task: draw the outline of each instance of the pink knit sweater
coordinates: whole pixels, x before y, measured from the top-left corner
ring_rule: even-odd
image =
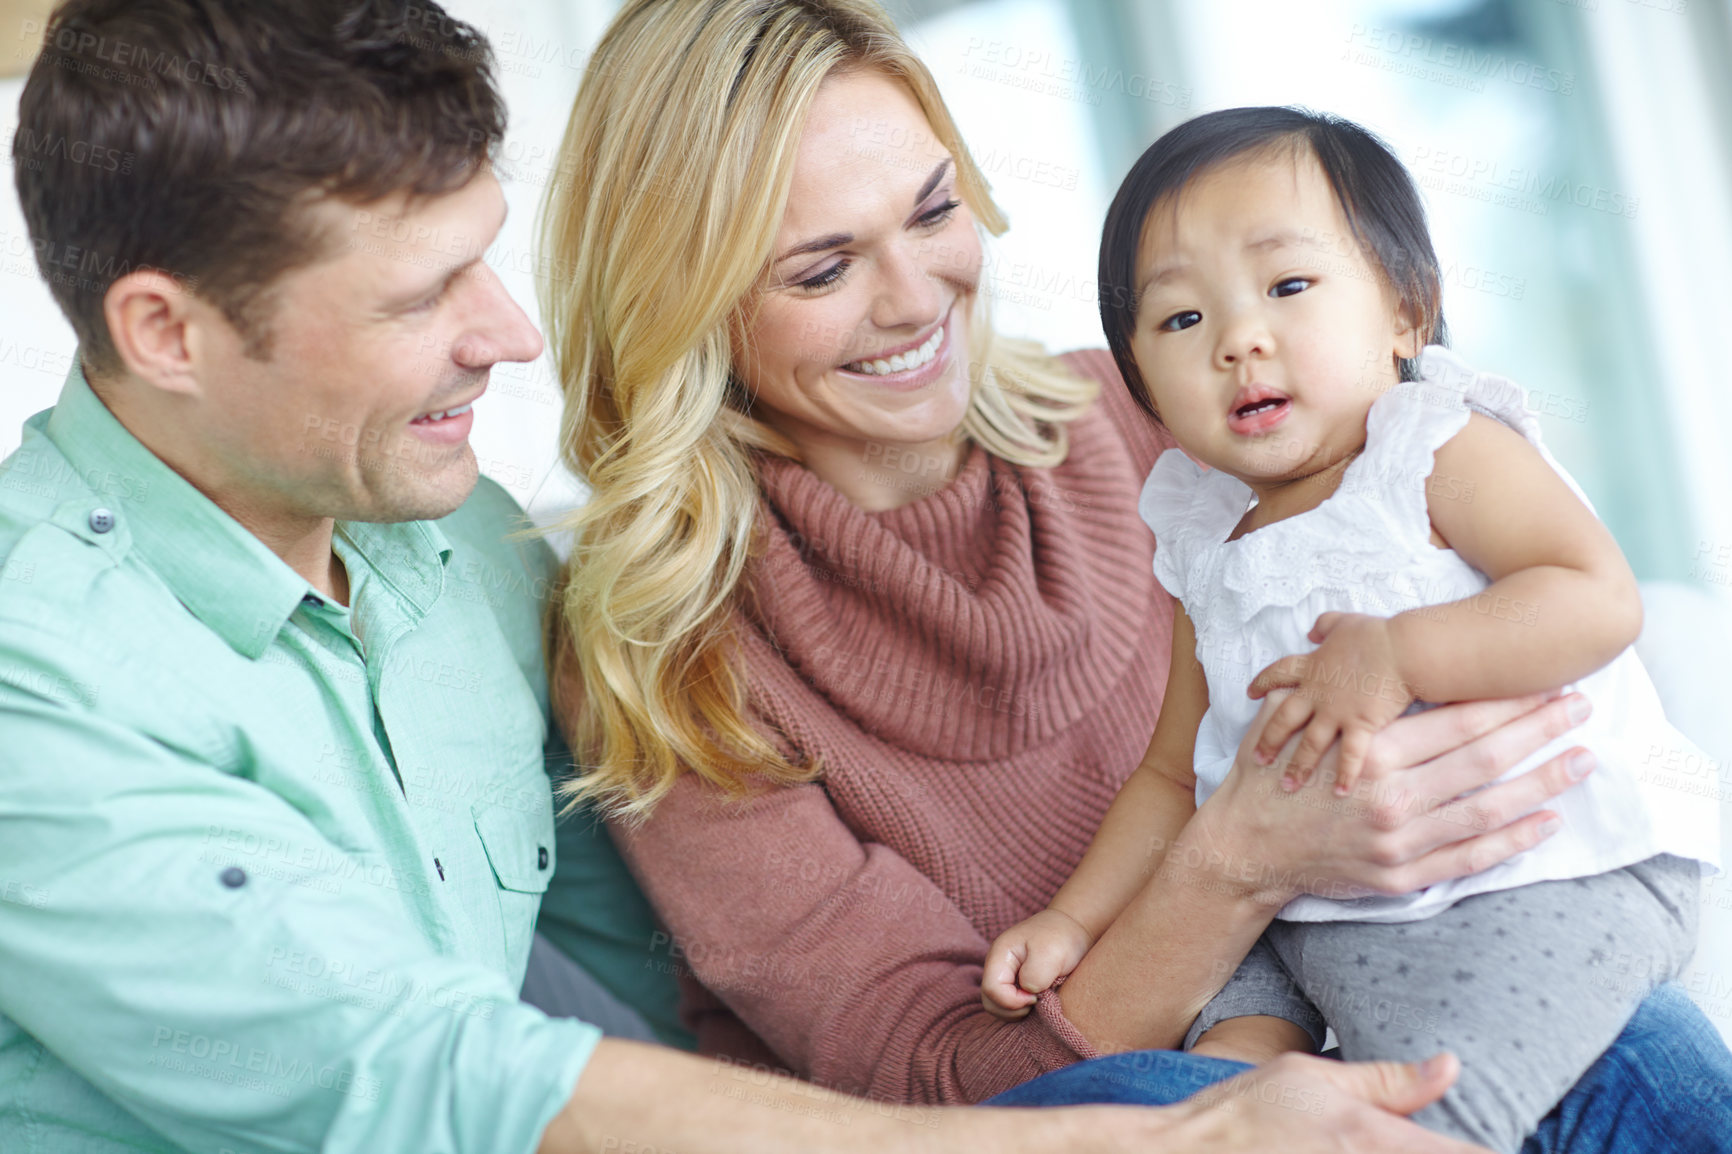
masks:
[[[756,719],[783,744],[822,760],[824,779],[730,803],[688,775],[642,827],[614,826],[613,834],[688,965],[686,1014],[705,1051],[774,1061],[818,1083],[883,1099],[925,1103],[972,1103],[1093,1052],[1048,996],[1029,1019],[1005,1024],[982,1011],[978,988],[985,951],[996,934],[1042,908],[1076,866],[1118,787],[1138,762],[1152,732],[1169,666],[1171,602],[1152,577],[1153,539],[1136,514],[1136,496],[1155,459],[1172,441],[1129,401],[1107,353],[1069,354],[1071,368],[1103,381],[1101,403],[1072,425],[1069,460],[1052,470],[1012,466],[976,448],[948,488],[891,512],[865,513],[800,465],[768,459],[760,472],[771,518],[770,546],[757,573],[758,607],[744,638]]]

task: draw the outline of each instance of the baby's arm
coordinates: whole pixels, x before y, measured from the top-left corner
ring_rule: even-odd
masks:
[[[1480,596],[1398,615],[1389,623],[1402,678],[1420,699],[1437,702],[1514,696],[1557,688],[1602,668],[1638,638],[1644,617],[1636,580],[1612,535],[1525,438],[1496,420],[1474,413],[1464,430],[1438,450],[1427,504],[1433,525],[1450,547],[1494,582]]]
[[[1318,650],[1282,659],[1260,673],[1248,690],[1253,698],[1279,686],[1299,686],[1266,727],[1256,755],[1266,761],[1302,726],[1306,733],[1288,768],[1289,784],[1301,781],[1340,731],[1338,793],[1350,792],[1370,737],[1416,698],[1437,702],[1517,696],[1557,688],[1602,667],[1634,641],[1641,628],[1642,611],[1635,579],[1611,535],[1527,440],[1496,420],[1472,412],[1464,429],[1438,450],[1428,490],[1428,510],[1436,538],[1493,580],[1481,595],[1385,617],[1331,612],[1319,617],[1310,635]]]
[[[1194,629],[1182,607],[1175,601],[1171,664],[1167,684],[1153,737],[1141,762],[1123,785],[1073,876],[1062,886],[1046,910],[1000,934],[989,951],[981,983],[985,1008],[1002,1017],[1017,1018],[1026,1014],[1040,992],[1071,972],[1084,954],[1153,875],[1168,847],[1195,811],[1195,780],[1192,763],[1196,733],[1207,707],[1207,688],[1200,662],[1196,659]]]

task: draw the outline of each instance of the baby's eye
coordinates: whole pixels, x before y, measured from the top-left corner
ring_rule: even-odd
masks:
[[[1311,285],[1311,279],[1300,277],[1291,277],[1278,282],[1270,289],[1270,296],[1275,297],[1283,297],[1293,295],[1303,291]]]
[[[1179,331],[1190,327],[1200,322],[1201,314],[1193,309],[1173,314],[1158,324],[1157,328],[1163,331]]]

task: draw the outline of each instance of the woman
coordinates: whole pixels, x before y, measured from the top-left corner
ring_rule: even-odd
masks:
[[[1136,413],[1104,352],[1055,359],[992,335],[979,291],[980,235],[1005,228],[927,73],[870,0],[637,0],[626,5],[596,51],[572,115],[545,227],[561,276],[547,299],[548,325],[566,395],[563,449],[593,494],[577,514],[556,666],[563,717],[590,770],[574,792],[603,806],[633,871],[682,947],[700,1049],[767,1061],[828,1085],[904,1102],[975,1102],[1102,1052],[1172,1047],[1290,896],[1351,888],[1399,892],[1486,867],[1546,837],[1549,812],[1528,813],[1570,784],[1561,763],[1451,803],[1569,726],[1570,699],[1451,706],[1394,724],[1375,748],[1392,788],[1375,806],[1343,809],[1314,789],[1284,796],[1249,759],[1197,813],[1142,896],[1060,990],[1019,1023],[998,1022],[979,1006],[980,965],[991,937],[1041,906],[1069,873],[1152,730],[1171,657],[1167,610],[1134,506],[1144,476],[1168,441]],[[1202,1049],[1231,1043],[1232,1019],[1205,1035]]]

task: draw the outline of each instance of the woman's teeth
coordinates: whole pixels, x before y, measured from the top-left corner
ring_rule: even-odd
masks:
[[[471,410],[473,402],[447,410],[428,414],[415,419],[412,423],[432,423],[452,417],[458,416]]]
[[[912,370],[922,367],[933,360],[944,341],[945,328],[941,325],[924,343],[915,349],[887,358],[856,362],[844,365],[844,370],[869,375],[884,375]]]

